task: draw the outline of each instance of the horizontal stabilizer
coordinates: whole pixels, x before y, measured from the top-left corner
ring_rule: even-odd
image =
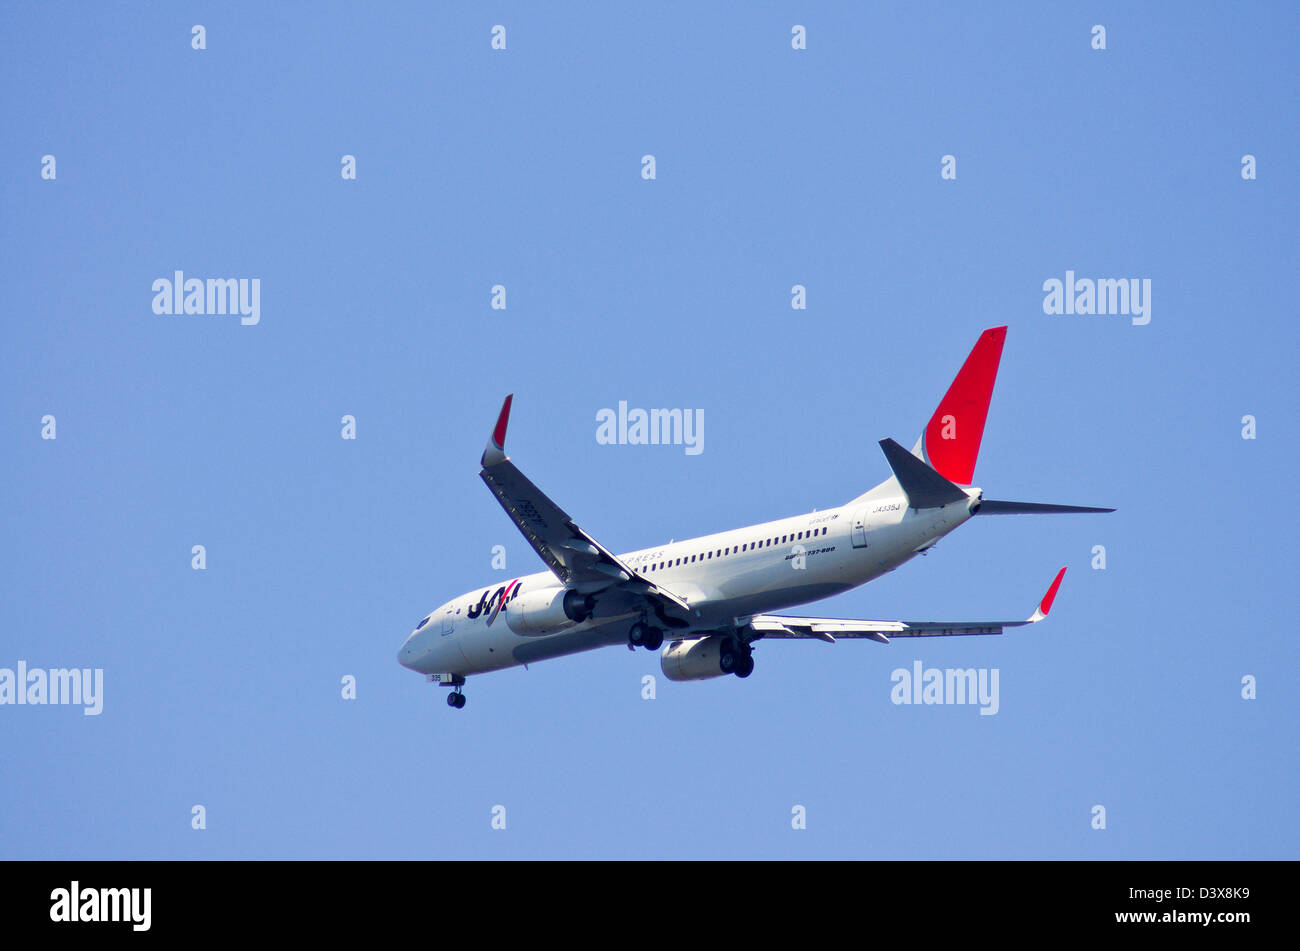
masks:
[[[963,490],[890,438],[880,440],[880,445],[899,484],[908,497],[909,505],[917,509],[938,507],[954,502],[967,500],[967,495]]]
[[[1114,508],[1107,508],[994,500],[983,500],[974,514],[985,515],[1076,513],[1106,513],[1115,512]]]

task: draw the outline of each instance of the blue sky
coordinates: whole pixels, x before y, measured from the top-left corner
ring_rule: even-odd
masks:
[[[1292,6],[924,5],[492,6],[26,4],[0,9],[0,251],[7,293],[0,351],[4,493],[0,665],[103,667],[105,710],[0,705],[0,856],[8,858],[429,857],[1296,858],[1296,517],[1285,488],[1296,467],[1296,11]],[[471,680],[462,713],[394,659],[413,623],[451,596],[542,568],[475,474],[501,396],[516,393],[509,448],[521,468],[602,543],[618,551],[841,504],[887,476],[878,438],[911,444],[982,328],[1010,326],[976,478],[991,497],[1117,506],[1108,517],[979,519],[885,579],[804,610],[836,616],[970,618],[1025,616],[1060,565],[1071,566],[1050,622],[1003,636],[879,644],[759,643],[754,677],[640,689],[656,658],[611,649]],[[152,281],[180,269],[189,276],[260,278],[262,321],[154,315]],[[1000,670],[1001,711],[892,705],[890,671],[913,664]],[[1152,321],[1043,314],[1043,281],[1078,275],[1152,281]],[[705,448],[598,445],[595,413],[618,405],[703,409]],[[791,50],[792,25],[807,26],[807,50]],[[807,286],[807,310],[790,308],[792,285]],[[506,26],[507,49],[489,49],[493,24]],[[356,416],[357,440],[340,439],[342,415]],[[207,570],[190,569],[192,545],[206,546]],[[1107,27],[1107,50],[1090,48],[1092,25]],[[191,25],[205,25],[207,49],[191,49]],[[492,570],[492,545],[507,547],[507,570]],[[957,179],[939,178],[943,155],[956,156]],[[342,155],[356,156],[357,180],[340,177]],[[490,829],[492,806],[506,806],[507,829]],[[507,287],[506,310],[489,307],[494,284]],[[357,700],[340,698],[342,676],[357,678]],[[191,829],[192,805],[206,807],[207,829]],[[1242,180],[1244,154],[1256,156],[1258,179]],[[807,829],[791,829],[792,806],[807,808]]]

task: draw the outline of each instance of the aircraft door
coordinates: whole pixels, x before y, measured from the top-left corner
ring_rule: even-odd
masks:
[[[864,548],[868,547],[866,526],[867,520],[868,510],[865,508],[859,510],[854,514],[852,522],[852,548]]]

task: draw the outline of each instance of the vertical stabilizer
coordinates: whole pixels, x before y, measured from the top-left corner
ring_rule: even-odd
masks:
[[[1007,330],[1006,326],[988,329],[982,333],[924,430],[920,442],[920,458],[949,481],[961,485],[971,485]]]

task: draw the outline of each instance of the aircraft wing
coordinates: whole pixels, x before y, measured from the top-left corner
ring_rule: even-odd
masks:
[[[482,458],[480,476],[537,554],[563,584],[588,593],[618,585],[625,592],[644,596],[658,607],[677,615],[694,613],[688,604],[630,568],[578,526],[569,515],[532,483],[504,454],[504,443],[512,401],[512,394],[506,398]]]
[[[1004,628],[1023,626],[1041,621],[1049,612],[1066,570],[1062,567],[1031,617],[1024,620],[1012,621],[885,621],[763,615],[755,616],[750,623],[757,634],[764,638],[795,638],[816,639],[831,643],[842,638],[864,638],[884,643],[895,637],[914,637],[1001,634]]]

